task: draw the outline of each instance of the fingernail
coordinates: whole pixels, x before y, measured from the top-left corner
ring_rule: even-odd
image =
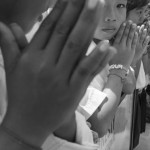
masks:
[[[89,0],[88,3],[88,8],[93,9],[97,6],[98,0]]]
[[[132,20],[129,20],[128,23],[130,25],[133,23]]]
[[[122,25],[123,25],[124,28],[126,25],[125,21]]]
[[[145,26],[146,25],[142,25],[141,28],[144,28]]]
[[[105,40],[101,41],[101,43],[103,43],[109,45],[109,40]]]
[[[143,33],[144,32],[145,35],[147,33],[147,29],[144,29]]]
[[[134,29],[138,26],[136,24],[132,24],[133,29]]]
[[[150,40],[150,36],[147,36],[147,41],[149,41]]]

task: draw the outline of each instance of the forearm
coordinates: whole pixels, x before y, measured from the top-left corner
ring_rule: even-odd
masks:
[[[93,130],[98,132],[100,137],[102,137],[107,131],[113,119],[119,104],[120,104],[120,98],[123,84],[122,83],[121,78],[115,75],[110,75],[103,91],[107,96],[107,100],[106,98],[101,105],[100,104],[99,110],[97,110],[89,120],[92,125],[92,128]]]
[[[108,100],[107,101],[103,106],[98,114],[98,118],[102,120],[107,120],[105,121],[111,122],[111,121],[114,117],[116,111],[120,102],[120,99],[123,85],[120,77],[119,77],[115,75],[110,75],[108,79],[108,81],[106,85],[104,90],[103,91],[107,96]]]
[[[139,73],[141,62],[141,58],[136,64],[132,63],[131,67],[132,65],[133,68],[135,72],[135,77],[137,80]]]
[[[135,75],[135,71],[130,67],[128,76],[127,77],[123,85],[123,87],[122,91],[125,95],[130,94],[132,94],[133,93],[136,86],[136,80]]]

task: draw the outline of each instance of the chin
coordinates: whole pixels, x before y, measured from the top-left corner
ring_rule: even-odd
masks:
[[[107,35],[103,36],[103,39],[101,40],[110,40],[114,35],[115,34],[111,35]]]
[[[116,33],[109,35],[111,34],[102,33],[98,35],[100,35],[101,36],[96,36],[94,37],[100,40],[109,40],[114,37],[114,36]]]

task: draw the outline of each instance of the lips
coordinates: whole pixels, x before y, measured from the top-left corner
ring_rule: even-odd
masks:
[[[116,31],[116,29],[114,28],[106,28],[102,29],[102,31],[108,33],[112,33]]]

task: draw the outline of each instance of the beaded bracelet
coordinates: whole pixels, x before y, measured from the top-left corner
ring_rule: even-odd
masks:
[[[124,82],[127,77],[127,76],[129,73],[129,69],[127,69],[122,65],[118,64],[120,65],[111,65],[109,68],[109,75],[107,76],[111,75],[115,75],[121,78],[121,81]]]
[[[109,66],[109,70],[115,69],[119,69],[124,70],[128,73],[129,69],[128,69],[122,65],[120,64],[114,64]]]
[[[43,150],[41,148],[34,146],[30,144],[25,141],[20,137],[14,133],[9,129],[2,124],[1,123],[0,127],[3,131],[4,132],[17,143],[20,145],[22,145],[27,148],[29,149],[30,148],[32,150]]]

